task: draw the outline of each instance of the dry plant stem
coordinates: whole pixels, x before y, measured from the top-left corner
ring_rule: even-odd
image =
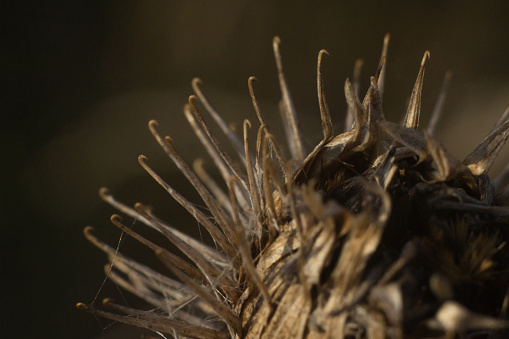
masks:
[[[253,84],[256,79],[253,75],[248,80],[248,84],[249,92],[251,97],[252,103],[258,118],[261,125],[259,130],[264,132],[264,135],[269,135],[269,129],[264,117],[262,114],[254,92]],[[271,146],[275,153],[277,158],[281,164],[281,167],[284,167],[284,165],[287,161],[285,160],[279,147],[277,142],[272,142]],[[257,139],[257,147],[256,168],[260,168],[258,164],[259,159],[258,155],[261,144],[260,142],[261,138],[259,136]]]
[[[509,176],[508,165],[493,182],[487,173],[509,136],[508,108],[478,147],[462,162],[456,159],[434,138],[450,82],[450,72],[446,75],[426,131],[419,130],[424,72],[430,53],[425,51],[402,124],[385,121],[382,103],[389,38],[386,34],[378,66],[361,101],[359,80],[362,61],[355,62],[353,81],[346,79],[344,87],[347,109],[344,132],[336,136],[325,93],[322,69],[326,49],[319,52],[317,60],[317,94],[323,138],[310,153],[306,153],[296,113],[283,71],[278,36],[272,41],[281,92],[280,111],[291,157],[287,160],[283,153],[284,148],[271,133],[255,95],[253,76],[248,79],[249,95],[260,126],[252,126],[256,134],[256,147],[252,150],[251,122],[244,119],[241,137],[234,133],[200,90],[201,79],[192,80],[193,92],[184,108],[184,115],[225,182],[216,182],[198,158],[190,168],[177,151],[172,139],[161,135],[154,120],[149,121],[149,130],[170,159],[192,185],[206,206],[206,213],[177,192],[150,167],[142,154],[138,160],[147,173],[211,235],[215,246],[205,245],[157,218],[150,209],[138,202],[132,208],[118,201],[104,188],[100,190],[100,197],[127,217],[136,219],[156,232],[161,239],[146,236],[143,228],[136,231],[123,224],[119,215],[112,215],[111,222],[123,232],[149,248],[177,280],[137,262],[96,238],[91,227],[85,228],[85,237],[107,254],[110,264],[105,267],[105,275],[120,287],[153,305],[152,311],[140,310],[105,299],[104,306],[108,311],[78,302],[78,308],[98,316],[144,328],[160,335],[195,338],[369,338],[503,338],[509,329],[508,311],[509,296],[509,187],[505,185]],[[229,142],[233,144],[237,158],[230,158],[195,106],[197,101],[201,102]],[[184,257],[169,251],[160,243],[168,241],[176,246]]]
[[[380,75],[379,76],[378,83],[380,94],[380,96],[382,99],[385,86],[385,81],[386,67],[384,66],[381,71]],[[386,34],[384,38],[383,46],[381,56],[381,60],[385,60],[387,59],[388,47],[390,38],[390,34]]]
[[[244,144],[246,160],[246,168],[248,177],[249,189],[249,193],[251,204],[252,209],[255,219],[262,214],[261,206],[262,202],[259,194],[260,190],[260,184],[255,178],[254,172],[254,168],[251,162],[251,158],[249,156],[248,127],[249,129],[251,127],[251,123],[246,119],[243,124],[244,138]],[[238,226],[240,223],[240,216],[239,219],[236,223]],[[261,230],[255,229],[255,234]],[[256,226],[260,223],[255,223]],[[237,204],[235,201],[235,207]]]
[[[354,66],[353,79],[353,89],[355,93],[355,96],[358,97],[360,89],[360,76],[363,63],[363,59],[357,59]],[[354,120],[354,112],[350,112],[350,107],[349,105],[346,113],[345,120],[344,132],[346,132],[352,129]]]
[[[431,116],[428,126],[426,130],[429,135],[433,137],[435,135],[439,120],[442,114],[445,101],[447,92],[450,85],[450,81],[452,74],[449,70],[444,77],[443,83],[437,100],[433,110]]]
[[[421,65],[417,79],[413,89],[406,115],[405,117],[404,124],[405,127],[410,128],[417,129],[419,122],[420,118],[421,98],[425,67],[424,67],[426,62],[430,57],[429,51],[426,51],[424,55],[422,60]]]
[[[238,153],[242,155],[242,151],[243,149],[241,140],[238,137],[212,106],[203,94],[199,86],[203,82],[198,78],[194,78],[192,82],[192,86],[194,91],[197,97],[204,106],[209,113],[220,127],[223,132],[228,138],[235,147]]]
[[[234,217],[237,224],[235,230],[235,238],[234,238],[242,260],[243,267],[245,270],[249,279],[253,281],[255,286],[259,289],[266,301],[270,306],[270,297],[267,288],[258,274],[254,265],[253,259],[247,244],[246,243],[246,238],[245,231],[242,225],[238,216],[238,212],[236,208],[237,204],[233,188],[235,184],[236,179],[232,176],[229,183],[230,189],[230,197],[234,211]],[[253,284],[251,284],[251,288],[254,288]]]
[[[146,157],[140,155],[139,162],[146,171],[178,202],[187,209],[190,214],[194,216],[197,221],[206,228],[209,232],[220,245],[229,257],[235,256],[235,250],[230,244],[226,237],[216,228],[202,212],[197,209],[188,201],[179,194],[161,178],[145,163]],[[222,231],[226,232],[225,230]]]
[[[321,50],[318,57],[317,74],[317,84],[318,98],[320,110],[321,119],[322,123],[322,129],[324,136],[323,140],[326,142],[332,138],[334,133],[331,119],[328,107],[327,106],[325,95],[323,87],[323,83],[321,67],[322,59],[324,54],[328,54],[327,50]]]
[[[289,145],[292,155],[292,157],[298,161],[303,160],[305,156],[305,150],[302,137],[297,118],[297,116],[285,78],[283,71],[281,56],[279,50],[279,46],[281,42],[279,37],[276,36],[273,40],[273,46],[278,72],[280,86],[282,94],[282,99],[284,111],[284,121],[288,123],[288,129],[289,133],[287,137],[289,141]]]

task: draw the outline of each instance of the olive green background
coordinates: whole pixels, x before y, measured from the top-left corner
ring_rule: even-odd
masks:
[[[155,212],[176,226],[201,237],[196,223],[166,195],[137,163],[137,156],[144,153],[155,170],[199,205],[196,195],[150,136],[146,122],[157,118],[162,133],[171,135],[186,160],[203,157],[210,168],[210,162],[186,122],[181,108],[191,93],[190,79],[201,76],[205,93],[227,120],[240,127],[245,116],[256,122],[247,89],[247,78],[257,76],[256,90],[262,109],[278,135],[277,103],[280,95],[272,48],[272,37],[279,34],[285,71],[310,150],[321,136],[316,90],[316,57],[322,47],[330,51],[323,64],[325,87],[336,130],[342,131],[345,109],[343,87],[345,79],[351,76],[355,59],[364,58],[362,90],[366,91],[370,75],[376,70],[385,33],[391,34],[383,112],[389,120],[400,121],[425,51],[430,50],[423,89],[422,122],[426,124],[446,70],[452,70],[453,77],[438,137],[458,159],[463,159],[486,134],[509,103],[509,6],[502,1],[347,1],[85,1],[71,0],[47,2],[26,1],[0,5],[2,16],[2,46],[0,50],[0,65],[3,87],[0,107],[1,201],[0,207],[1,245],[0,337],[10,338],[139,338],[139,331],[77,311],[75,302],[91,303],[100,290],[98,301],[109,295],[135,306],[139,302],[107,281],[103,288],[105,256],[82,237],[83,226],[94,225],[96,234],[115,247],[121,234],[108,221],[114,210],[98,199],[98,189],[106,185],[118,199],[131,204],[141,201],[154,206]],[[155,258],[127,238],[119,249],[148,262]],[[509,151],[504,151],[491,172],[496,173],[509,159]]]

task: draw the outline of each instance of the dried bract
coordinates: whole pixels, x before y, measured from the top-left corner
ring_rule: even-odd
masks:
[[[279,37],[273,43],[282,96],[280,105],[290,158],[285,158],[282,145],[272,135],[255,97],[252,77],[248,80],[249,93],[260,124],[255,143],[250,142],[251,121],[243,122],[243,136],[238,136],[218,114],[202,93],[199,78],[192,81],[194,92],[184,109],[186,117],[220,173],[225,183],[216,183],[204,169],[201,160],[194,164],[194,171],[181,157],[172,139],[159,135],[157,122],[151,120],[148,127],[161,147],[196,190],[210,214],[203,213],[152,170],[145,156],[138,157],[142,167],[209,232],[215,243],[215,248],[194,239],[160,220],[142,204],[129,207],[116,200],[103,188],[101,197],[125,215],[140,221],[170,241],[187,258],[181,257],[152,242],[123,224],[118,214],[111,217],[113,224],[151,249],[172,273],[166,276],[123,255],[94,236],[90,227],[85,229],[85,236],[107,254],[112,263],[105,272],[118,285],[143,299],[155,307],[150,311],[135,310],[106,299],[104,305],[110,312],[80,303],[77,307],[93,314],[176,337],[210,338],[426,338],[463,336],[502,337],[508,328],[509,251],[506,245],[509,235],[509,195],[503,185],[509,169],[504,171],[494,185],[487,172],[509,135],[509,122],[506,113],[479,146],[462,162],[455,159],[433,138],[450,78],[447,74],[430,123],[425,131],[420,130],[421,98],[426,63],[431,53],[425,52],[402,124],[385,121],[382,105],[388,40],[386,35],[381,60],[363,99],[358,98],[360,62],[356,63],[353,82],[346,80],[344,89],[348,111],[346,131],[336,136],[327,103],[322,75],[323,49],[318,55],[317,86],[323,138],[309,154],[305,150],[294,105],[283,72]],[[203,118],[196,104],[201,104],[233,145],[241,160],[236,161],[228,155]]]

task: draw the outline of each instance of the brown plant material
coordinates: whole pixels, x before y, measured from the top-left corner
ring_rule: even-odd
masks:
[[[201,161],[196,162],[193,170],[181,157],[171,138],[159,135],[156,121],[150,121],[149,128],[159,144],[200,195],[210,214],[203,213],[176,191],[149,167],[146,157],[140,156],[139,161],[145,170],[211,234],[217,248],[203,244],[160,220],[140,203],[131,208],[117,201],[103,188],[100,196],[127,216],[135,218],[165,237],[180,250],[185,258],[172,253],[125,226],[117,214],[111,218],[113,224],[154,251],[176,279],[159,273],[124,256],[92,235],[90,226],[85,229],[86,237],[107,254],[112,264],[106,270],[107,276],[118,285],[144,299],[155,308],[151,311],[136,310],[106,299],[104,305],[110,312],[80,303],[77,307],[93,314],[176,337],[207,338],[412,338],[464,337],[501,338],[508,329],[509,253],[506,243],[509,236],[509,197],[503,186],[507,173],[503,172],[495,185],[486,173],[509,136],[509,124],[506,113],[479,146],[462,162],[455,159],[433,138],[451,75],[446,78],[429,126],[424,132],[419,129],[421,98],[426,63],[431,53],[425,52],[402,125],[389,122],[384,119],[382,103],[388,40],[386,35],[380,63],[362,101],[358,97],[361,61],[356,63],[353,82],[345,81],[345,93],[349,116],[345,132],[335,136],[325,94],[321,70],[325,49],[319,52],[317,70],[317,84],[323,139],[307,156],[296,115],[283,71],[278,37],[273,42],[282,95],[281,110],[291,158],[285,158],[282,146],[271,133],[255,97],[252,76],[248,82],[252,102],[260,124],[254,149],[249,140],[250,122],[245,120],[242,138],[229,128],[202,93],[199,78],[192,81],[194,92],[184,110],[188,120],[222,176],[227,192],[203,169]],[[202,104],[233,145],[241,160],[238,164],[228,155],[199,112],[196,102]]]

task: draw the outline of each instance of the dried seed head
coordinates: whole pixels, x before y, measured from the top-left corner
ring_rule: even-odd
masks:
[[[209,232],[215,242],[215,248],[194,239],[160,220],[141,204],[129,207],[117,201],[103,188],[100,196],[124,214],[140,221],[166,238],[181,251],[185,259],[152,242],[123,224],[118,214],[111,217],[113,224],[154,251],[176,279],[159,273],[126,257],[92,235],[90,226],[85,229],[86,237],[107,254],[112,263],[105,272],[112,281],[155,306],[156,311],[135,310],[106,299],[104,305],[111,313],[79,302],[78,308],[103,317],[178,337],[209,338],[371,338],[436,337],[482,331],[501,335],[508,326],[509,252],[506,245],[509,235],[508,190],[502,186],[509,169],[503,170],[495,188],[487,172],[509,135],[509,124],[506,113],[479,146],[462,162],[455,159],[433,138],[450,78],[447,74],[429,125],[424,133],[419,128],[424,70],[430,53],[425,51],[402,125],[385,121],[382,106],[388,39],[386,35],[379,65],[363,100],[359,99],[359,78],[361,62],[356,62],[353,83],[346,79],[344,91],[348,108],[345,132],[335,136],[323,85],[322,64],[325,50],[318,52],[317,87],[323,138],[307,156],[294,107],[283,72],[279,37],[274,38],[273,44],[282,96],[281,109],[291,160],[284,158],[283,147],[270,132],[255,96],[252,76],[248,81],[249,93],[260,124],[254,152],[249,141],[252,124],[245,119],[242,137],[237,136],[211,105],[201,91],[199,78],[192,81],[194,91],[184,109],[186,117],[222,176],[227,192],[202,168],[202,161],[195,162],[193,170],[182,158],[170,137],[163,138],[156,129],[158,123],[150,120],[149,129],[159,144],[200,195],[210,214],[203,213],[153,171],[144,156],[138,157],[142,167]],[[199,100],[234,147],[241,161],[242,168],[228,155],[208,126],[196,105]]]

